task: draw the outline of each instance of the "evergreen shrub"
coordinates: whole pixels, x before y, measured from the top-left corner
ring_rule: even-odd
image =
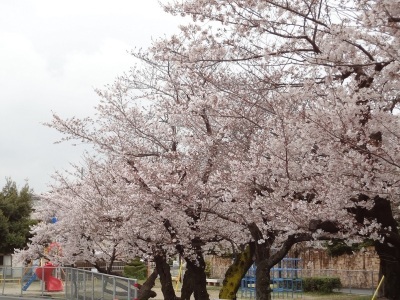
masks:
[[[303,278],[303,286],[304,292],[312,292],[329,293],[333,293],[333,290],[341,288],[341,283],[340,278],[336,277],[311,277],[307,278]]]
[[[147,278],[147,268],[146,264],[142,262],[138,257],[130,262],[124,267],[124,271],[123,273],[125,277],[134,278],[134,279],[143,280]]]

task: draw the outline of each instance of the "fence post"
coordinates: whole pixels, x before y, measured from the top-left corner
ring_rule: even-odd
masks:
[[[74,295],[74,289],[73,291],[74,285],[74,274],[75,270],[71,268],[71,275],[70,273],[71,279],[71,300]],[[75,290],[76,288],[76,281],[75,283]]]
[[[372,269],[371,274],[371,289],[375,288],[374,287],[374,273],[373,275],[374,271]]]
[[[80,286],[79,277],[80,274],[79,270],[77,270],[76,275],[77,275],[76,278],[76,299],[79,300],[80,287],[79,284]]]
[[[127,290],[128,294],[128,300],[131,300],[131,281],[129,277],[127,280],[128,288],[128,292]]]
[[[86,277],[87,273],[86,275],[86,270],[81,271],[83,272],[83,286],[84,288],[83,287],[84,298],[83,296],[84,300],[86,300]]]
[[[93,270],[91,274],[92,284],[92,300],[94,299],[94,275]]]
[[[113,300],[116,299],[116,281],[114,276],[113,279]]]
[[[350,291],[350,295],[352,292],[352,282],[351,277],[352,279],[351,272],[352,271],[348,271],[349,277]]]
[[[4,281],[5,275],[5,267],[3,267],[2,270],[2,276],[3,280],[2,289],[2,295],[4,295],[5,283],[5,279]]]
[[[64,279],[65,283],[64,285],[65,299],[68,299],[67,295],[68,296],[67,290],[68,292],[68,268],[63,268],[64,272],[61,272],[62,275],[63,273],[65,278]]]
[[[41,270],[42,274],[41,278],[43,278],[39,281],[41,282],[41,294],[43,297],[44,293],[44,286],[45,284],[43,280],[42,280],[44,277],[44,270],[45,266],[42,266]]]
[[[101,276],[101,280],[102,292],[102,299],[104,299],[104,284],[105,286],[104,281],[104,275],[102,272]]]
[[[25,271],[23,267],[19,268],[21,269],[20,274],[21,274],[20,285],[20,296],[24,295],[23,294],[22,287],[23,287],[23,283],[24,271]]]

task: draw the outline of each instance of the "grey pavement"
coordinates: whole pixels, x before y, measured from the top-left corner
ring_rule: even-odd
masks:
[[[15,300],[19,299],[30,300],[38,300],[43,299],[48,300],[53,298],[49,297],[40,297],[22,296],[16,296],[4,295],[0,295],[0,299],[3,300]]]
[[[46,297],[47,296],[43,296],[37,295],[39,296],[25,295],[21,296],[15,295],[0,295],[0,300],[16,300],[20,299],[27,300],[50,300],[48,299],[60,300],[63,298],[61,297],[53,297],[50,295]],[[343,293],[345,294],[364,295],[373,295],[374,291],[375,290],[369,289],[343,288],[337,291]],[[213,290],[215,289],[208,291],[211,297],[209,298],[214,299],[218,298],[218,293],[219,293],[218,289]],[[154,288],[154,289],[157,293],[157,297],[153,300],[157,300],[162,299],[162,294],[160,288]]]
[[[372,294],[376,291],[371,289],[366,289],[348,288],[343,288],[337,291],[343,293],[348,294],[365,295],[374,295]]]

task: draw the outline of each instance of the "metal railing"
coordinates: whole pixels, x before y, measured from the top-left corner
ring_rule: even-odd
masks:
[[[104,274],[80,269],[65,267],[48,267],[44,266],[37,271],[37,267],[26,268],[6,267],[2,268],[0,276],[0,295],[24,296],[37,297],[49,296],[53,298],[77,300],[133,300],[137,298],[136,279],[132,279]]]

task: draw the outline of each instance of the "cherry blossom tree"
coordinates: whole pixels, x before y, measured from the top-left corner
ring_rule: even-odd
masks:
[[[351,242],[366,238],[376,239],[376,249],[381,257],[390,257],[394,264],[381,259],[381,269],[387,278],[384,291],[389,299],[400,299],[394,284],[400,277],[400,238],[397,226],[398,209],[400,124],[396,111],[399,101],[399,34],[398,21],[399,7],[390,1],[354,1],[348,4],[337,1],[231,1],[188,0],[172,2],[164,8],[174,14],[192,15],[194,23],[181,27],[180,34],[156,41],[148,51],[134,53],[140,64],[99,94],[101,101],[96,119],[64,119],[56,115],[50,125],[65,134],[65,139],[78,139],[93,145],[104,164],[93,163],[81,176],[93,177],[65,186],[60,178],[61,188],[54,188],[50,199],[74,199],[79,202],[81,221],[84,216],[85,201],[91,200],[88,207],[99,207],[91,225],[85,226],[76,218],[77,233],[106,222],[107,246],[114,246],[105,252],[131,247],[127,256],[141,251],[165,262],[167,256],[178,253],[187,259],[189,278],[184,281],[183,300],[193,292],[196,299],[208,299],[205,288],[204,253],[230,247],[236,252],[247,243],[253,244],[257,269],[257,299],[270,299],[269,269],[286,255],[291,246],[299,241],[338,238]],[[174,299],[170,277],[167,273],[162,279],[165,299]]]
[[[158,44],[167,58],[182,62],[214,66],[219,65],[231,71],[228,77],[214,74],[202,77],[219,89],[231,92],[237,101],[247,103],[261,96],[266,99],[261,108],[271,111],[272,118],[266,118],[260,126],[264,132],[254,146],[260,153],[254,157],[255,182],[265,189],[257,207],[265,207],[265,195],[269,198],[278,192],[276,202],[286,199],[303,200],[280,205],[281,209],[304,210],[320,209],[322,203],[330,204],[332,209],[320,214],[324,218],[338,221],[349,228],[355,225],[347,213],[353,214],[360,236],[372,236],[378,240],[376,246],[381,259],[381,269],[389,277],[385,284],[386,296],[396,300],[399,296],[394,283],[399,277],[399,254],[396,245],[399,237],[395,220],[398,214],[398,154],[399,122],[395,110],[399,103],[398,84],[399,7],[395,1],[356,1],[349,3],[336,1],[205,1],[192,0],[182,2],[174,1],[165,8],[175,14],[190,15],[196,21],[216,22],[216,26],[191,25],[182,28],[182,35]],[[322,219],[316,219],[312,224],[323,224]],[[391,264],[387,263],[387,257],[391,257]]]
[[[115,164],[117,172],[108,180],[100,178],[93,183],[79,183],[80,192],[73,190],[72,194],[79,195],[76,201],[81,201],[82,195],[90,195],[97,191],[99,199],[92,200],[99,203],[104,193],[99,193],[100,188],[110,189],[106,182],[113,182],[118,178],[127,187],[118,189],[121,196],[125,194],[132,200],[125,203],[139,211],[142,216],[136,216],[135,222],[140,218],[158,225],[158,229],[151,230],[152,226],[143,226],[142,239],[149,244],[158,245],[163,254],[167,254],[168,245],[172,245],[175,251],[187,259],[188,269],[187,275],[194,274],[189,281],[202,280],[188,285],[189,295],[192,288],[196,298],[206,299],[205,263],[203,257],[203,245],[210,249],[232,236],[233,225],[228,226],[229,220],[220,220],[219,224],[226,230],[215,228],[215,217],[202,214],[203,201],[211,202],[213,200],[206,194],[213,194],[212,190],[221,188],[210,177],[218,146],[212,143],[212,139],[220,140],[222,138],[213,136],[209,120],[205,113],[192,113],[192,117],[201,121],[202,126],[190,119],[184,119],[188,124],[177,135],[176,123],[180,121],[179,116],[169,111],[168,103],[154,107],[149,104],[142,112],[135,107],[136,96],[127,94],[127,92],[143,92],[143,85],[147,78],[143,77],[140,84],[132,78],[120,78],[117,84],[107,92],[99,92],[105,101],[97,108],[102,116],[97,122],[98,129],[92,131],[87,128],[93,124],[88,119],[83,122],[75,119],[64,121],[55,116],[53,125],[74,138],[78,137],[94,144],[102,155],[116,158],[106,164]],[[161,277],[163,273],[159,272],[163,283],[167,282],[171,292],[171,279]],[[156,85],[151,88],[157,97],[159,92]],[[147,101],[152,97],[146,90],[145,94]],[[90,174],[98,174],[101,169],[88,172]],[[153,212],[154,220],[149,220],[149,212]],[[112,200],[114,207],[119,207],[119,202]],[[134,223],[129,223],[125,221],[126,226],[138,226]],[[170,241],[163,238],[166,232],[169,236]],[[125,90],[124,84],[130,84],[130,89]],[[59,195],[53,194],[51,198],[58,199]],[[65,197],[73,197],[70,192]],[[220,197],[214,196],[216,202]],[[60,189],[61,193],[65,193],[64,189]],[[169,291],[163,291],[165,296]],[[106,212],[111,208],[106,207]],[[137,85],[136,89],[131,87]]]
[[[47,259],[60,263],[71,264],[77,261],[87,261],[100,268],[100,263],[106,263],[108,269],[103,272],[110,273],[113,262],[116,258],[124,260],[136,254],[126,251],[132,249],[123,244],[127,240],[120,238],[124,233],[121,229],[123,221],[129,220],[134,213],[133,207],[127,208],[119,197],[123,194],[118,194],[117,183],[112,181],[111,174],[104,171],[105,167],[95,160],[86,158],[87,166],[84,170],[81,166],[74,166],[75,172],[64,175],[59,172],[54,176],[57,180],[57,185],[53,186],[51,192],[42,196],[41,205],[35,213],[42,222],[32,229],[35,234],[32,240],[32,245],[40,248],[30,247],[29,252],[24,254],[32,258],[45,254]],[[51,243],[57,243],[61,252],[44,251]],[[50,222],[53,217],[57,217],[57,223]]]
[[[229,223],[230,233],[224,234],[238,245],[249,240],[256,240],[258,247],[257,254],[259,266],[264,262],[265,268],[259,267],[259,286],[270,286],[262,282],[269,282],[267,270],[283,257],[295,242],[321,237],[326,238],[325,233],[337,233],[341,230],[336,224],[345,224],[352,220],[346,210],[341,214],[337,214],[333,209],[343,209],[337,202],[332,206],[329,201],[316,200],[310,204],[301,197],[298,180],[286,179],[293,187],[285,183],[281,188],[275,180],[275,190],[256,178],[265,173],[257,169],[264,158],[269,165],[273,155],[266,156],[267,151],[262,139],[271,135],[271,128],[285,128],[288,124],[280,127],[279,123],[284,121],[283,115],[290,116],[284,111],[286,102],[293,108],[293,103],[289,101],[276,105],[272,102],[269,110],[260,110],[265,113],[258,112],[259,120],[256,124],[252,110],[247,113],[253,117],[252,127],[244,126],[250,117],[243,117],[234,110],[239,108],[232,106],[224,112],[199,101],[187,111],[187,102],[183,107],[186,113],[178,113],[177,109],[172,113],[162,105],[156,109],[163,109],[164,114],[159,115],[180,121],[182,135],[173,133],[176,144],[182,146],[179,160],[174,161],[176,157],[166,153],[160,157],[154,149],[147,149],[143,152],[143,141],[129,144],[131,150],[140,145],[140,153],[131,151],[128,158],[122,156],[129,171],[121,171],[127,168],[119,166],[121,174],[128,174],[124,179],[128,184],[136,181],[141,189],[147,192],[148,199],[145,203],[152,203],[157,213],[166,214],[176,217],[182,215],[186,218],[172,224],[170,220],[166,221],[168,231],[180,253],[184,254],[183,245],[193,245],[193,242],[203,243],[212,231],[211,237],[215,238],[215,226],[224,221]],[[120,140],[123,132],[134,132],[135,127],[123,128],[123,122],[128,114],[115,118],[118,123],[109,125],[114,121],[105,114],[108,121],[98,122],[108,126],[92,134],[76,120],[64,121],[56,117],[54,125],[68,134],[95,142],[100,148],[100,152],[120,155],[121,151],[116,147],[110,151],[110,145],[125,145],[129,143]],[[158,144],[161,139],[167,139],[165,131],[161,130],[162,135],[156,137],[157,131],[151,131],[155,118],[149,118],[146,124],[146,118],[131,111],[130,118],[140,119],[141,136],[151,136]],[[277,129],[272,135],[276,137],[275,146],[279,149],[285,149],[285,138],[293,142],[300,149],[302,137],[293,136],[287,137]],[[310,156],[312,160],[316,157],[312,150],[315,142],[305,141],[308,145],[299,153],[295,151],[289,157],[296,162],[301,157]],[[131,90],[134,84],[141,91],[144,77],[138,86],[139,79],[120,78],[119,83],[113,87],[119,91],[123,90],[122,81],[129,82]],[[113,132],[108,128],[118,128],[122,133],[117,135],[118,140],[103,142],[104,138],[111,138],[104,132]],[[275,170],[268,170],[282,180],[282,166],[277,160]],[[152,89],[158,97],[162,88],[153,84]],[[282,114],[281,118],[269,117],[271,110],[276,109],[276,115]],[[331,216],[328,220],[317,219],[321,214],[329,216],[329,211]],[[177,162],[183,171],[171,174],[171,170],[176,170]],[[124,93],[119,99],[137,99]],[[282,247],[273,256],[270,252],[271,248]],[[355,226],[343,226],[342,234],[348,231]],[[111,103],[116,103],[114,97],[104,94]],[[203,139],[204,135],[212,138],[208,145]],[[169,205],[161,210],[160,199]],[[99,109],[109,112],[105,102]],[[271,124],[260,125],[263,120],[268,120]],[[214,216],[211,221],[201,215]],[[263,209],[268,202],[270,211]],[[264,191],[269,192],[267,201],[265,198]],[[240,229],[233,232],[233,224]],[[193,228],[198,235],[193,239]],[[295,212],[288,214],[288,207]],[[189,229],[181,225],[190,224]],[[166,123],[164,119],[158,117],[161,122]],[[147,100],[151,96],[146,92]],[[197,248],[200,254],[204,250]],[[273,141],[271,136],[266,141]],[[309,182],[311,187],[316,182]],[[201,151],[206,153],[205,159]],[[176,232],[180,232],[177,240]],[[289,196],[291,189],[294,194]],[[298,131],[296,127],[292,134]]]

